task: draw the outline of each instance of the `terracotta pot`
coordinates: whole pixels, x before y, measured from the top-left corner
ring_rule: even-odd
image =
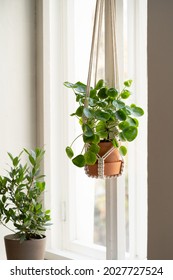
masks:
[[[119,176],[122,172],[123,164],[123,160],[118,150],[119,149],[114,149],[111,153],[104,161],[104,176],[109,176],[107,177],[115,176]],[[94,177],[98,177],[98,161],[93,165],[87,165],[85,169],[88,176]],[[101,157],[105,155],[106,152],[110,150],[113,146],[111,142],[101,142],[99,143],[100,149],[99,154]]]
[[[11,235],[6,235],[4,238],[6,252],[7,260],[44,260],[45,247],[46,243],[46,237],[45,237],[41,239],[36,239],[26,240],[21,243],[20,242],[20,241],[16,236],[15,234],[9,234]]]

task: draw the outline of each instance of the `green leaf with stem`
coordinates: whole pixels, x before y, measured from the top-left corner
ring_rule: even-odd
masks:
[[[88,137],[94,136],[92,135],[94,134],[93,131],[89,125],[85,124],[82,125],[83,133],[84,135]]]
[[[98,154],[100,149],[100,146],[96,144],[93,143],[89,146],[88,151],[94,152],[92,153]]]
[[[83,167],[85,164],[85,159],[83,155],[79,155],[75,157],[75,159],[74,157],[72,161],[74,165],[76,165],[78,167]]]
[[[127,148],[125,146],[121,146],[119,149],[121,155],[124,156],[127,154]]]
[[[116,138],[115,137],[112,141],[113,146],[116,148],[120,147],[119,146],[119,144]]]
[[[145,114],[144,113],[144,112],[142,108],[135,106],[137,107],[132,107],[131,110],[133,115],[139,117]]]
[[[78,117],[82,117],[84,108],[84,106],[79,106],[76,111],[75,113]]]
[[[95,110],[95,118],[99,120],[107,121],[110,117],[110,114],[107,112],[105,112],[101,110],[97,110],[96,112]]]
[[[130,87],[133,81],[132,80],[128,80],[124,82],[124,84],[126,87]]]
[[[71,159],[74,155],[74,153],[71,147],[67,146],[69,147],[66,147],[66,152],[67,156]]]
[[[87,118],[92,118],[93,116],[93,112],[90,110],[92,109],[84,108],[83,113]]]
[[[109,88],[107,91],[107,96],[108,96],[114,99],[118,96],[118,91],[114,88]]]
[[[100,79],[97,83],[95,87],[96,90],[98,90],[102,88],[104,84],[104,80],[102,79]]]
[[[137,128],[133,126],[130,126],[126,128],[122,131],[124,136],[126,140],[130,142],[134,140],[137,136],[138,132]]]
[[[125,121],[126,119],[126,115],[124,111],[120,109],[121,110],[116,111],[115,116],[116,114],[117,119],[119,119],[121,121]]]
[[[98,93],[98,97],[101,99],[104,99],[108,97],[107,92],[107,88],[104,87],[100,89]]]
[[[126,99],[129,98],[129,97],[131,94],[129,90],[123,90],[120,95],[122,99]]]
[[[114,100],[112,103],[115,108],[117,109],[121,109],[125,107],[125,103],[119,100]]]

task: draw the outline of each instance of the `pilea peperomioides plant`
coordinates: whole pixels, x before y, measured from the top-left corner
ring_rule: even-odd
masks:
[[[64,84],[67,88],[71,88],[75,95],[76,101],[78,104],[77,110],[70,115],[78,118],[81,129],[81,134],[75,138],[70,146],[66,147],[66,152],[68,156],[76,166],[81,167],[85,165],[94,165],[97,160],[97,155],[100,148],[98,144],[103,141],[107,141],[112,142],[113,146],[119,150],[122,156],[125,156],[127,152],[127,147],[121,144],[124,142],[130,142],[137,138],[139,121],[136,119],[144,114],[143,109],[134,104],[127,104],[127,99],[131,96],[130,87],[132,83],[132,80],[128,80],[124,82],[124,88],[119,92],[115,87],[109,87],[103,79],[99,80],[94,88],[90,87],[90,94],[87,100],[87,106],[85,106],[86,102],[86,90],[87,86],[80,82],[74,83],[65,82]],[[82,152],[75,156],[72,147],[73,143],[77,140],[79,136],[82,136],[84,145],[88,149],[82,149]]]
[[[0,223],[11,230],[22,241],[31,239],[35,239],[42,238],[46,230],[46,226],[50,225],[50,210],[44,210],[42,201],[43,197],[41,196],[45,190],[45,186],[44,175],[40,174],[40,168],[41,162],[45,152],[43,149],[37,148],[30,152],[28,150],[24,149],[19,155],[14,157],[11,153],[8,153],[10,159],[12,164],[11,165],[9,171],[7,171],[7,176],[0,176]],[[25,154],[27,156],[25,165],[21,163],[21,156]],[[10,227],[8,224],[10,221]],[[13,226],[11,229],[11,223]]]

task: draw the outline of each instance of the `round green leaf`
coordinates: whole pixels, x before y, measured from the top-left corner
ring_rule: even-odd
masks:
[[[108,134],[105,122],[101,121],[97,124],[96,129],[96,131],[100,138],[107,138]]]
[[[102,79],[100,79],[97,83],[95,87],[96,90],[98,90],[102,88],[104,84],[104,80]]]
[[[130,107],[127,105],[122,109],[126,115],[131,115],[132,112]]]
[[[93,132],[91,128],[86,124],[84,124],[82,125],[83,133],[84,135],[88,137],[89,137],[93,136]]]
[[[84,95],[78,93],[77,95],[76,93],[76,102],[79,102],[80,100],[82,103],[85,98]]]
[[[130,126],[128,127],[123,130],[123,134],[127,141],[131,142],[132,141],[135,139],[138,133],[138,132],[137,128],[133,126]]]
[[[129,126],[130,125],[128,121],[124,121],[120,123],[118,124],[120,125],[118,125],[121,130],[122,130]]]
[[[138,107],[132,107],[131,110],[133,114],[134,115],[138,117],[144,115],[144,112],[142,108]]]
[[[64,86],[66,86],[68,88],[74,88],[76,86],[74,84],[67,81],[65,83],[64,81]]]
[[[67,156],[71,159],[74,155],[74,153],[71,147],[67,146],[69,147],[66,147],[66,152]]]
[[[79,106],[81,107],[78,107],[75,114],[80,117],[82,116],[83,112],[84,106]]]
[[[130,87],[132,83],[132,80],[128,80],[124,82],[124,84],[126,87]]]
[[[88,118],[92,118],[93,116],[92,111],[90,109],[86,108],[84,108],[83,112],[86,117]]]
[[[90,151],[96,154],[98,154],[99,150],[100,150],[100,146],[96,144],[92,143],[88,149],[88,151]]]
[[[119,149],[121,155],[124,156],[127,154],[127,148],[125,146],[121,146]]]
[[[107,95],[112,98],[116,98],[118,95],[118,91],[114,88],[109,88],[107,92]]]
[[[119,145],[117,140],[114,138],[112,141],[113,146],[116,148],[118,148]]]
[[[107,88],[103,87],[105,88],[101,88],[98,93],[98,97],[101,99],[103,99],[107,98]]]
[[[91,98],[95,98],[96,96],[97,90],[95,89],[91,89],[90,92],[90,96]]]
[[[129,125],[138,127],[139,123],[137,119],[136,118],[128,117],[127,120],[129,124]]]
[[[100,138],[99,135],[95,134],[94,136],[94,140],[93,138],[92,143],[97,144],[100,142]]]
[[[124,113],[121,109],[117,111],[116,110],[116,114],[115,112],[117,118],[122,121],[126,120],[126,116],[125,111]]]
[[[112,103],[116,109],[121,109],[125,107],[125,103],[119,100],[114,100]]]
[[[120,141],[125,142],[126,140],[126,139],[123,134],[123,132],[121,132],[120,131],[119,136]]]
[[[83,135],[83,139],[84,143],[94,143],[95,139],[95,135],[90,136],[92,137],[85,136],[87,135]]]
[[[95,107],[97,104],[98,100],[94,98],[89,98],[89,104],[91,107]]]
[[[96,126],[96,131],[98,132],[102,131],[106,131],[106,123],[103,121],[99,121],[97,125]]]
[[[91,165],[95,164],[95,163],[97,160],[96,154],[89,150],[84,154],[85,162],[85,164]]]
[[[101,108],[103,108],[107,107],[108,103],[105,101],[99,101],[98,103],[97,101],[97,106]]]
[[[73,164],[77,166],[78,167],[83,167],[85,164],[85,159],[83,155],[79,155],[77,156],[72,160]]]
[[[139,121],[135,118],[133,118],[133,120],[135,123],[136,127],[140,126],[139,125]]]
[[[110,114],[106,112],[100,111],[102,110],[97,110],[95,113],[95,118],[99,120],[107,121],[110,117]]]
[[[75,91],[82,93],[86,93],[86,85],[80,82],[78,82],[74,84],[74,87]]]
[[[126,99],[132,94],[127,90],[123,90],[123,91],[120,96],[122,97],[120,98]]]

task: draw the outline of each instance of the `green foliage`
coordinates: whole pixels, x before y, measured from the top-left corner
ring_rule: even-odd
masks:
[[[125,146],[121,146],[121,142],[131,142],[138,136],[139,121],[136,119],[144,114],[143,109],[133,104],[126,104],[131,95],[130,88],[133,80],[128,80],[124,82],[124,88],[120,92],[117,88],[109,87],[102,79],[97,82],[95,87],[90,89],[90,95],[87,99],[87,109],[84,105],[86,98],[86,85],[80,82],[75,83],[75,84],[67,82],[64,83],[65,86],[72,89],[75,95],[78,106],[75,112],[70,115],[77,117],[82,130],[81,136],[83,137],[84,147],[88,149],[83,148],[81,153],[75,157],[71,146],[79,136],[75,138],[70,147],[68,146],[66,149],[67,156],[71,159],[74,164],[79,167],[83,167],[85,164],[92,165],[97,161],[97,154],[99,150],[98,142],[103,141],[111,141],[115,148],[119,149],[122,156],[125,156],[127,152],[127,148]]]
[[[21,241],[26,240],[33,238],[42,238],[46,230],[46,226],[50,225],[50,210],[44,210],[42,202],[43,197],[42,196],[45,190],[45,186],[44,175],[40,173],[40,167],[45,151],[39,148],[37,148],[30,152],[25,148],[19,155],[15,157],[10,153],[8,153],[11,163],[9,170],[7,172],[7,176],[0,176],[0,223],[8,228],[10,227],[6,224],[10,221],[13,225],[15,230],[11,229],[13,231],[17,234]],[[25,165],[20,162],[23,162],[22,155],[24,155],[27,157]]]

